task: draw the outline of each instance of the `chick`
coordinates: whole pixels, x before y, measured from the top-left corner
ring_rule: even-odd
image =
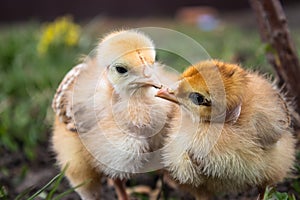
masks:
[[[293,166],[295,150],[295,142],[290,125],[290,118],[289,109],[282,96],[269,81],[257,73],[247,71],[236,65],[213,60],[207,60],[192,66],[185,71],[173,89],[165,88],[160,89],[155,96],[174,102],[183,108],[181,113],[174,114],[173,123],[174,129],[167,139],[163,152],[163,161],[171,177],[185,189],[195,195],[196,199],[210,199],[215,193],[242,191],[255,186],[264,191],[265,187],[279,182],[289,173]]]
[[[162,66],[155,62],[155,51],[153,42],[143,33],[132,30],[126,30],[113,33],[104,38],[97,47],[96,56],[73,68],[64,78],[56,92],[52,106],[56,114],[52,139],[53,147],[58,163],[61,168],[68,166],[65,174],[72,186],[85,183],[76,189],[82,199],[100,199],[101,176],[105,175],[113,179],[119,199],[128,200],[123,181],[135,173],[146,171],[150,169],[155,169],[154,165],[158,158],[151,153],[162,147],[162,136],[168,126],[168,114],[172,109],[172,104],[154,96],[160,86],[160,78],[155,74],[162,74]]]

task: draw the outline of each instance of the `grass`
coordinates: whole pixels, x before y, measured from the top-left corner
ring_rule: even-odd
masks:
[[[17,26],[10,27],[0,32],[0,41],[2,45],[0,47],[0,83],[1,87],[0,98],[0,146],[6,148],[11,151],[24,151],[26,155],[29,159],[34,159],[35,155],[34,150],[35,146],[40,142],[46,140],[46,133],[50,131],[51,121],[47,116],[51,116],[50,107],[52,98],[56,88],[64,75],[76,62],[77,57],[88,50],[81,46],[70,48],[63,47],[54,49],[44,56],[40,56],[37,52],[37,46],[39,38],[40,29],[40,25],[35,23],[30,23],[21,27]]]
[[[285,192],[279,192],[277,191],[273,188],[266,188],[266,190],[264,194],[263,200],[296,200],[296,198],[293,194],[289,194]]]
[[[84,183],[80,184],[61,193],[58,193],[57,190],[62,181],[64,177],[65,172],[68,166],[65,166],[65,168],[40,189],[34,193],[30,195],[29,193],[31,192],[30,188],[29,188],[18,195],[15,199],[16,200],[23,200],[21,199],[33,200],[37,198],[39,198],[47,200],[57,200],[61,199],[71,193],[75,191],[75,189],[81,186],[86,183]],[[4,200],[9,199],[5,195],[1,198]],[[0,191],[0,196],[1,194],[1,189]]]
[[[0,28],[0,84],[1,88],[0,93],[0,154],[4,152],[24,152],[27,159],[32,160],[36,159],[36,147],[41,143],[47,141],[50,133],[53,114],[51,110],[51,101],[59,83],[68,70],[78,62],[78,58],[83,54],[88,54],[93,48],[99,36],[104,30],[90,31],[86,30],[82,33],[80,41],[76,46],[70,47],[62,45],[54,47],[48,51],[45,55],[38,55],[37,48],[41,33],[42,25],[37,22],[30,22],[19,25],[13,25]],[[260,70],[261,72],[271,73],[272,71],[266,61],[264,56],[265,46],[261,43],[255,30],[243,30],[236,26],[229,25],[221,28],[213,32],[201,32],[195,27],[184,25],[174,25],[174,29],[186,34],[200,43],[212,58],[217,58],[227,61],[231,61],[238,62],[245,66]],[[169,65],[178,66],[178,70],[182,71],[188,64],[184,59],[166,52],[158,51],[158,59]],[[0,186],[0,199],[5,198],[6,194],[5,188]],[[299,181],[295,181],[294,186],[300,194],[300,185]],[[50,183],[60,180],[61,175],[55,178]],[[0,167],[1,172],[9,171],[5,167]],[[280,195],[270,189],[270,195]],[[296,39],[298,48],[300,45],[300,37]],[[298,36],[294,32],[293,36]]]

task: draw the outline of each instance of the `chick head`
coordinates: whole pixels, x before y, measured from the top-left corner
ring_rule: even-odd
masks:
[[[176,85],[175,89],[163,88],[159,90],[156,96],[171,101],[180,105],[186,110],[195,118],[201,121],[218,121],[224,119],[227,121],[235,120],[239,116],[244,93],[247,82],[247,73],[237,65],[225,63],[214,60],[207,61],[204,61],[190,67],[185,71],[183,73]]]
[[[160,87],[157,83],[158,81],[153,73],[156,53],[154,45],[151,39],[142,33],[137,31],[131,30],[121,31],[112,33],[105,37],[99,45],[97,53],[99,62],[104,67],[106,67],[108,79],[111,83],[117,93],[122,94],[131,94],[133,90],[145,88],[149,88],[148,86]]]

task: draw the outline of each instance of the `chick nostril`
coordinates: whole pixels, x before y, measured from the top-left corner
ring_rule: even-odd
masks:
[[[151,77],[152,74],[151,71],[148,66],[145,66],[143,70],[143,73],[144,77],[148,78]]]

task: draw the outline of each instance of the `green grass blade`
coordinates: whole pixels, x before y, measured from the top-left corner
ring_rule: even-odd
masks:
[[[44,186],[30,197],[29,196],[28,200],[34,200],[34,198],[35,198],[45,190],[60,177],[62,176],[62,173],[58,174],[52,179]]]
[[[4,186],[0,186],[0,199],[7,200],[8,194],[7,196],[7,192]]]
[[[88,183],[89,182],[91,181],[86,181],[82,183],[72,188],[71,188],[64,192],[56,196],[53,200],[58,200],[67,195],[73,192],[78,188]]]
[[[68,166],[68,163],[63,169],[61,173],[58,175],[60,175],[55,182],[54,186],[51,190],[47,196],[46,200],[51,200],[53,196],[53,195],[56,191],[62,180],[64,176],[66,170]]]
[[[32,189],[32,187],[30,187],[28,188],[23,191],[18,195],[17,196],[15,199],[16,200],[20,200],[25,197],[25,196],[29,194],[29,193]]]

